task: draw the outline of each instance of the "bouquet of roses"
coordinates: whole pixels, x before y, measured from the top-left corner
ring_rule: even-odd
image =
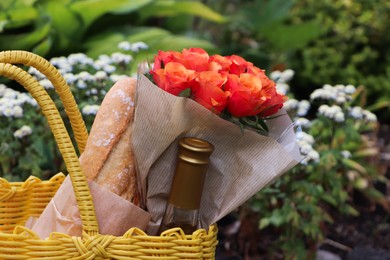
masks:
[[[155,234],[163,216],[170,185],[172,181],[178,140],[185,136],[201,138],[213,144],[215,148],[206,177],[200,209],[200,220],[202,229],[207,227],[238,207],[262,188],[295,165],[301,159],[291,121],[282,107],[286,97],[276,90],[275,83],[266,76],[264,71],[238,56],[209,55],[204,49],[192,48],[181,52],[169,51],[159,51],[155,59],[153,68],[148,75],[149,79],[143,75],[138,77],[135,105],[135,115],[132,140],[140,181],[139,185],[141,194],[146,203],[146,207],[152,218],[149,227],[149,234]]]
[[[237,55],[227,56],[215,55],[209,56],[207,52],[199,48],[193,48],[189,49],[185,49],[181,52],[169,51],[168,52],[160,51],[155,58],[153,70],[151,72],[153,79],[157,86],[174,95],[189,97],[208,109],[224,118],[229,119],[236,123],[247,123],[252,127],[267,130],[267,127],[262,120],[266,117],[274,114],[283,106],[283,102],[287,99],[284,95],[276,91],[276,84],[266,76],[265,71],[260,69],[244,59]],[[256,121],[252,123],[249,117],[253,117]]]

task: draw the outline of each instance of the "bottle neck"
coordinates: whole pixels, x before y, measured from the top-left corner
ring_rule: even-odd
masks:
[[[178,153],[174,177],[172,182],[171,191],[168,200],[169,203],[179,208],[190,210],[194,210],[199,208],[206,174],[207,167],[209,162],[209,157],[214,148],[210,143],[199,139],[191,138],[184,138],[179,141],[179,151]]]

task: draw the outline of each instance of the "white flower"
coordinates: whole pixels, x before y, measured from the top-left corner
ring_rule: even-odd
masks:
[[[111,81],[116,82],[128,76],[124,75],[113,74],[111,75],[110,76]]]
[[[70,54],[67,59],[69,63],[69,64],[73,65],[80,64],[85,65],[89,65],[93,64],[93,60],[86,55],[87,54],[81,53],[72,53],[74,54]]]
[[[94,95],[98,94],[98,90],[95,88],[91,88],[93,89],[90,89],[89,93],[90,91],[90,94]]]
[[[145,43],[141,41],[137,42],[136,42],[132,44],[131,45],[131,51],[135,52],[139,52],[141,50],[145,50],[149,48],[149,46]]]
[[[303,116],[307,115],[307,114],[309,110],[311,105],[309,101],[305,100],[303,100],[298,103],[297,115],[299,116]]]
[[[313,145],[315,142],[313,136],[301,131],[296,134],[297,142],[303,159],[300,164],[307,164],[310,162],[318,162],[320,157],[319,153],[315,150],[314,151]]]
[[[14,114],[13,108],[9,107],[3,107],[2,114],[6,117],[12,117]]]
[[[286,82],[290,81],[293,77],[295,73],[293,70],[289,69],[285,70],[284,70],[281,75],[280,81],[285,82]]]
[[[8,88],[7,88],[4,93],[3,96],[4,98],[11,99],[15,99],[17,96],[18,92],[12,89]]]
[[[363,110],[363,116],[367,121],[372,122],[376,122],[377,120],[377,116],[371,112],[367,110]]]
[[[0,84],[0,97],[3,96],[7,88],[7,86],[3,84]]]
[[[335,100],[337,102],[335,103],[342,104],[343,104],[347,101],[346,96],[342,95],[338,95],[340,96],[337,96]]]
[[[276,88],[277,92],[282,94],[285,95],[287,94],[290,89],[290,86],[288,84],[281,82],[277,82],[276,84]]]
[[[131,62],[133,59],[134,58],[130,55],[122,54],[124,53],[114,52],[116,53],[112,53],[111,58],[113,62],[118,64],[121,63],[127,64]]]
[[[69,72],[71,72],[73,70],[73,66],[69,63],[66,57],[55,57],[50,60],[50,61],[53,65],[60,69],[62,74]]]
[[[30,127],[26,125],[23,126],[19,129],[15,131],[13,135],[17,138],[20,139],[31,134],[32,132],[32,131],[31,127]]]
[[[117,47],[122,50],[127,51],[131,50],[131,46],[130,42],[126,41],[121,41],[123,42],[119,42]]]
[[[362,108],[358,106],[355,106],[349,109],[349,114],[352,118],[357,119],[362,119],[363,117],[363,110]]]
[[[87,88],[87,84],[83,80],[79,79],[80,80],[77,80],[76,84],[77,88],[81,89],[85,89]]]
[[[345,158],[347,159],[352,157],[350,156],[352,156],[350,151],[346,150],[342,150],[344,151],[341,151],[341,155]]]
[[[104,71],[97,71],[94,76],[95,79],[98,80],[105,80],[107,77],[107,73]]]
[[[86,81],[94,81],[94,76],[90,74],[90,73],[86,71],[83,71],[76,75],[76,76],[79,80]]]
[[[77,76],[72,73],[65,73],[63,77],[64,77],[64,78],[67,83],[68,84],[72,84],[77,80]]]
[[[22,107],[18,106],[14,106],[13,109],[13,115],[15,118],[19,118],[23,117],[23,111]]]
[[[311,126],[311,121],[306,118],[302,117],[298,117],[300,118],[296,118],[295,121],[298,122],[296,123],[302,127],[307,128]]]
[[[43,79],[39,81],[40,85],[42,85],[46,90],[50,89],[54,89],[54,87],[51,82],[51,81],[47,79]]]
[[[321,105],[318,110],[319,114],[323,115],[328,118],[335,120],[337,122],[342,122],[345,120],[345,116],[342,110],[342,108],[336,105],[332,105],[330,108],[328,105]]]
[[[96,115],[100,106],[98,105],[85,105],[87,106],[83,107],[82,112],[83,115]]]
[[[106,72],[110,74],[116,70],[116,67],[111,65],[105,65],[102,69]]]
[[[280,71],[272,71],[270,74],[270,78],[274,81],[278,81],[281,77],[282,76],[282,72]]]
[[[320,156],[318,152],[313,149],[313,150],[310,151],[307,155],[308,159],[311,161],[315,162],[319,162]]]
[[[339,122],[343,122],[345,121],[345,117],[343,112],[339,111],[335,113],[334,118],[335,121],[341,123]]]
[[[351,85],[346,85],[344,91],[345,93],[350,95],[355,93],[356,89],[355,86]]]
[[[284,105],[283,105],[286,110],[289,111],[294,110],[298,107],[299,103],[299,101],[295,99],[288,99],[285,103],[284,101]]]
[[[38,80],[44,79],[45,77],[45,75],[43,74],[35,68],[34,67],[30,67],[28,70],[28,73],[31,75],[36,76],[34,77]]]
[[[315,141],[313,136],[305,132],[301,131],[296,134],[296,137],[298,141],[302,141],[311,145],[314,144]]]

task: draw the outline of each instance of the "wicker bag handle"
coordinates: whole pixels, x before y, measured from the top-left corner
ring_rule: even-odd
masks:
[[[55,67],[43,58],[37,55],[23,51],[7,51],[5,52],[0,52],[0,76],[4,76],[16,81],[26,89],[35,99],[41,108],[42,112],[48,121],[50,127],[60,151],[71,179],[81,217],[84,232],[89,236],[93,236],[99,234],[99,229],[94,206],[86,178],[81,169],[77,154],[58,110],[53,101],[45,90],[34,77],[22,69],[9,63],[10,62],[36,66],[35,68],[39,70],[51,80],[53,85],[60,96],[67,113],[71,116],[73,121],[72,128],[78,134],[79,140],[79,147],[85,148],[86,139],[88,136],[87,131],[84,132],[85,126],[77,106],[67,84]]]
[[[31,52],[15,50],[16,51],[6,51],[0,52],[0,63],[20,64],[33,67],[35,68],[49,79],[53,85],[63,104],[67,115],[71,124],[72,130],[75,136],[79,152],[81,153],[84,151],[88,136],[87,130],[79,109],[67,83],[59,72],[50,62],[38,55],[31,53]]]

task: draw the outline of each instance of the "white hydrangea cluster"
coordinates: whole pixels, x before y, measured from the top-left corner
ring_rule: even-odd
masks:
[[[98,105],[87,105],[82,108],[82,114],[85,115],[96,115],[98,111],[100,106]]]
[[[29,104],[33,106],[37,106],[36,100],[32,98],[29,94],[19,92],[7,87],[3,84],[0,84],[0,115],[9,118],[19,118],[23,117],[23,108],[24,104]]]
[[[271,72],[270,77],[272,80],[276,82],[276,88],[278,92],[284,94],[285,96],[290,89],[290,87],[287,82],[289,82],[293,77],[295,73],[293,70],[289,69],[282,71],[275,71]]]
[[[305,132],[301,131],[296,134],[297,142],[299,146],[303,159],[302,158],[301,164],[307,165],[310,162],[319,162],[320,158],[320,156],[318,152],[313,148],[313,146],[315,142],[314,137],[309,134]]]
[[[311,96],[310,94],[310,99],[313,100],[319,99],[324,100],[330,100],[335,102],[338,104],[344,104],[344,103],[352,100],[352,94],[355,93],[356,89],[353,85],[338,85],[332,86],[326,83],[323,87],[312,92]]]
[[[145,50],[149,48],[147,44],[141,41],[133,43],[131,43],[127,41],[123,41],[118,44],[118,48],[125,51],[130,51],[136,53],[140,51],[141,50]]]
[[[329,105],[323,104],[325,105],[321,105],[318,109],[319,114],[331,119],[335,121],[336,122],[340,123],[345,121],[345,115],[341,107],[337,105],[327,106]]]
[[[19,139],[21,139],[27,136],[32,134],[32,130],[30,126],[24,125],[22,127],[15,131],[13,135],[15,135],[13,136]]]
[[[302,117],[307,115],[309,110],[310,110],[311,105],[309,101],[307,100],[303,100],[299,101],[295,99],[291,98],[284,103],[284,108],[288,111],[295,111],[298,116]]]

